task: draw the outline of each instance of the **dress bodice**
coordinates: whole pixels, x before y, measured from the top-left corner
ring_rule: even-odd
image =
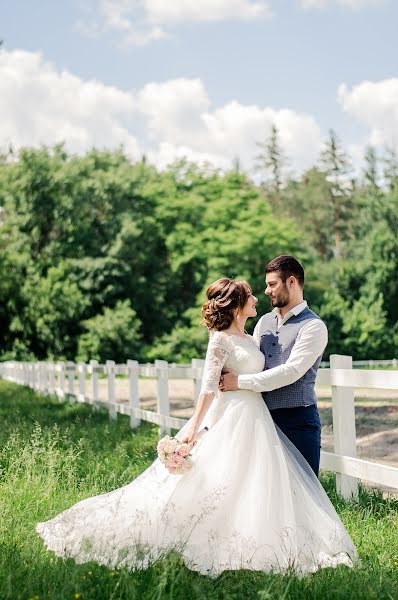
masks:
[[[242,336],[226,333],[222,331],[217,331],[211,334],[207,350],[205,365],[202,379],[201,394],[217,391],[222,369],[224,367],[232,369],[238,374],[247,374],[261,372],[264,368],[264,356],[258,347],[252,336],[248,335]]]
[[[247,334],[244,337],[236,335],[224,334],[224,336],[229,337],[228,343],[231,345],[231,352],[227,357],[224,366],[232,369],[238,374],[246,374],[261,372],[264,368],[265,359],[263,354],[259,349],[256,343],[251,335]]]

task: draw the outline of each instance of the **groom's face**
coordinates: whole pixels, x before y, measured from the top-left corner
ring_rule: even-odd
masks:
[[[272,306],[275,307],[281,308],[288,305],[290,300],[290,296],[288,288],[286,284],[277,272],[266,273],[266,285],[265,294],[269,296]]]

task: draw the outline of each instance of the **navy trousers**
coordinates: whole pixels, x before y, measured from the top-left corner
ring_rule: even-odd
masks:
[[[275,423],[289,439],[300,452],[307,461],[314,472],[318,477],[319,471],[321,440],[321,425],[318,410],[315,404],[307,407],[284,408],[271,410],[270,413]]]

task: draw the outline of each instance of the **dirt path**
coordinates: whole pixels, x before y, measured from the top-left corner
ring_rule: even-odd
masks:
[[[386,390],[359,389],[354,392],[356,403],[356,415],[357,447],[358,457],[365,459],[398,467],[398,396],[396,391]],[[189,418],[194,413],[193,398],[194,389],[192,380],[169,380],[169,393],[171,409],[171,415],[183,418]],[[319,400],[318,405],[322,423],[322,448],[327,451],[333,451],[333,439],[331,397],[331,388],[327,386],[320,386],[316,389]],[[145,379],[139,381],[139,394],[142,408],[149,410],[156,410],[156,381]],[[128,382],[124,379],[116,379],[116,396],[119,402],[128,402]],[[99,392],[100,398],[106,400],[107,396],[107,380],[100,380]]]

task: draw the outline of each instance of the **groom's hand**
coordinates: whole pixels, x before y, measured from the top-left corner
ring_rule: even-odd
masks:
[[[227,369],[223,369],[219,385],[219,390],[224,392],[229,391],[233,391],[238,390],[238,376],[233,370]]]

